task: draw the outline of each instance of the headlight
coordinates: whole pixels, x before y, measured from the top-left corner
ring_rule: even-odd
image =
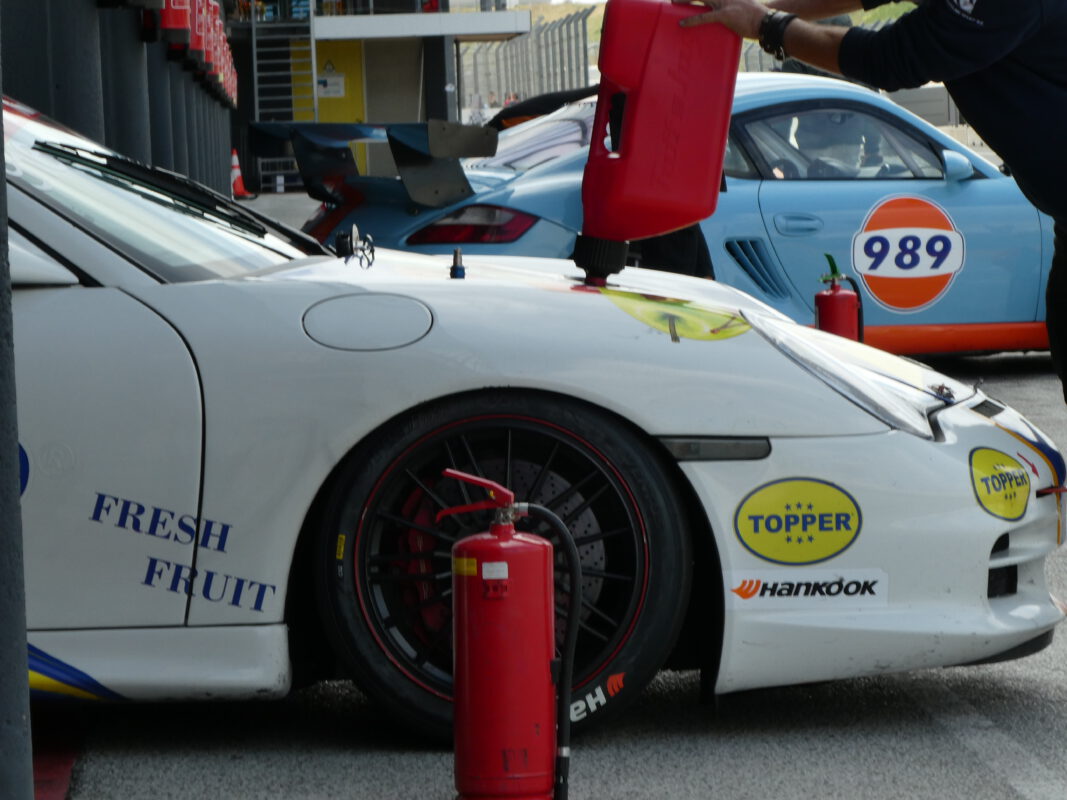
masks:
[[[896,357],[837,336],[758,313],[748,313],[744,316],[751,326],[786,356],[846,398],[889,426],[926,439],[934,439],[928,416],[930,412],[974,393],[969,387],[937,374],[917,363]]]

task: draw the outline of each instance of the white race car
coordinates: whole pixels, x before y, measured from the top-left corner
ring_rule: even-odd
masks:
[[[32,688],[41,693],[130,700],[279,696],[340,666],[399,720],[418,730],[448,734],[451,682],[451,545],[489,523],[471,514],[434,521],[439,510],[471,501],[470,490],[441,474],[448,467],[486,476],[561,515],[581,548],[584,589],[571,718],[584,724],[621,711],[664,664],[701,668],[716,692],[1016,657],[1044,647],[1065,612],[1045,586],[1044,561],[1063,540],[1064,460],[1047,438],[1013,410],[920,365],[792,323],[763,304],[714,282],[628,268],[605,288],[586,287],[572,263],[484,256],[453,269],[448,259],[358,247],[345,260],[187,181],[132,163],[9,102],[5,120],[23,518]]]

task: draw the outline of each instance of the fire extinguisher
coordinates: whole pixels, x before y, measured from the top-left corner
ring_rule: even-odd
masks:
[[[818,292],[815,296],[815,325],[819,329],[861,342],[863,341],[863,317],[862,302],[858,285],[854,279],[840,272],[831,254],[825,254],[830,266],[831,272],[820,277],[821,282],[830,284],[828,289]],[[847,281],[851,289],[842,288],[840,281]]]
[[[490,531],[463,538],[453,546],[454,772],[458,800],[486,797],[517,800],[566,800],[568,791],[570,728],[569,706],[581,600],[581,571],[578,550],[565,524],[549,509],[535,504],[514,502],[514,493],[493,481],[448,468],[443,475],[488,489],[490,499],[440,511],[436,518],[483,509],[496,509]],[[560,659],[555,658],[555,593],[552,544],[541,536],[515,531],[514,520],[527,515],[545,523],[557,533],[569,566],[568,617]]]

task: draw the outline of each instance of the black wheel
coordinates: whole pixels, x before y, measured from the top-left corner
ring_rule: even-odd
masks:
[[[561,517],[577,540],[583,568],[583,607],[574,674],[572,720],[579,726],[614,715],[642,690],[668,656],[684,617],[691,576],[690,545],[677,494],[660,461],[633,431],[609,416],[575,402],[548,395],[500,393],[463,396],[423,410],[369,442],[354,453],[335,490],[328,521],[320,538],[317,558],[319,599],[335,649],[366,692],[386,707],[392,717],[418,731],[440,738],[451,736],[451,546],[460,538],[489,529],[488,513],[466,514],[434,521],[438,510],[484,498],[479,490],[441,475],[449,467],[486,477],[513,489],[517,500],[544,504]],[[561,641],[565,600],[557,593],[557,641]],[[557,592],[566,571],[557,560]],[[517,527],[529,530],[534,523],[523,519]]]

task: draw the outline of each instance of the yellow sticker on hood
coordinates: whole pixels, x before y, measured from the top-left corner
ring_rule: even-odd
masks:
[[[832,483],[814,478],[791,478],[764,484],[748,494],[736,509],[734,522],[736,535],[745,548],[761,559],[781,564],[802,565],[825,561],[838,555],[850,546],[860,534],[862,518],[859,506],[849,493]]]
[[[727,310],[709,308],[687,301],[664,297],[610,289],[599,290],[617,306],[631,316],[649,326],[669,334],[675,343],[683,338],[706,341],[727,339],[747,332],[751,327],[747,321],[738,314]]]
[[[1022,518],[1027,509],[1031,485],[1029,475],[1024,467],[1014,458],[1000,451],[988,448],[976,448],[970,452],[971,481],[978,504],[988,513],[1001,519],[1012,521]]]

